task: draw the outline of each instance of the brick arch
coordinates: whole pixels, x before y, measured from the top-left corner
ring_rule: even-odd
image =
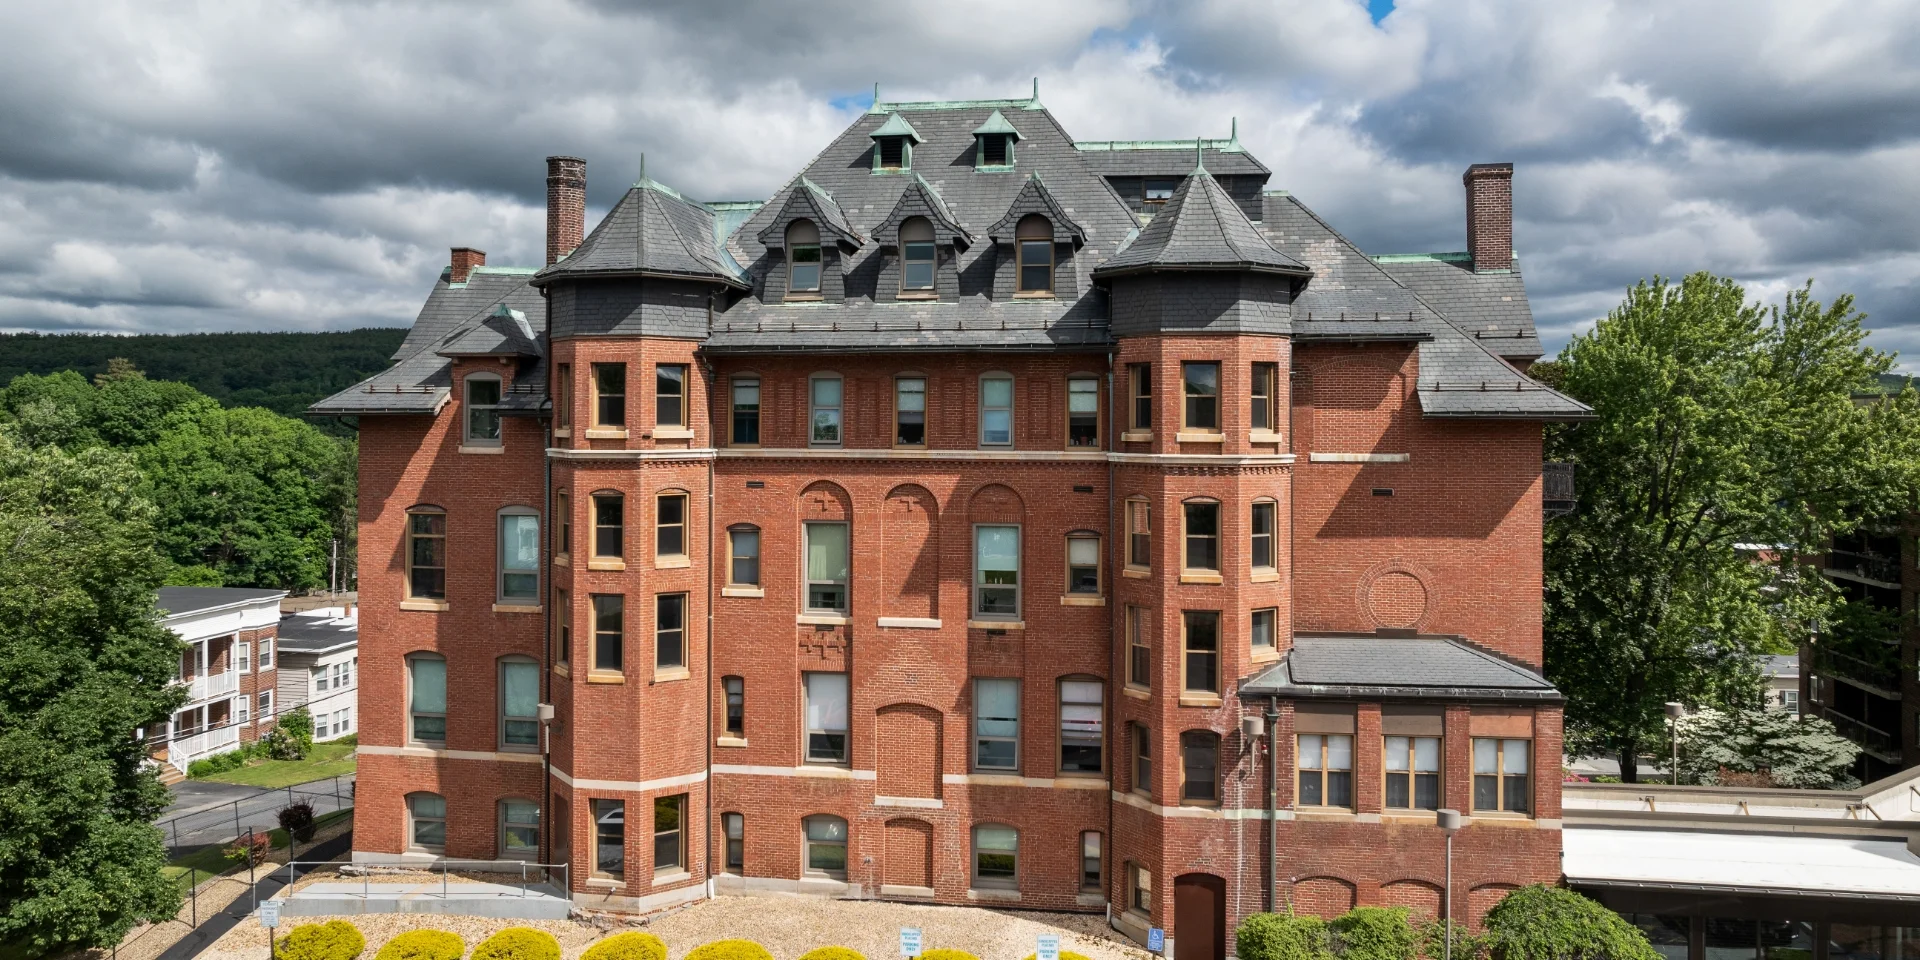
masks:
[[[1325,875],[1300,878],[1293,883],[1292,896],[1292,906],[1296,913],[1329,918],[1345,913],[1355,906],[1356,887],[1352,882],[1336,877]]]
[[[933,852],[934,828],[930,823],[912,818],[897,818],[884,823],[885,842],[882,875],[884,884],[926,889],[933,887]]]
[[[1405,452],[1404,419],[1400,414],[1413,395],[1405,366],[1396,366],[1374,357],[1351,357],[1315,364],[1310,368],[1309,383],[1312,411],[1312,449],[1317,452]]]
[[[1471,888],[1468,897],[1467,921],[1475,928],[1482,926],[1488,912],[1506,896],[1518,889],[1518,885],[1507,883],[1486,883]]]
[[[940,760],[943,748],[944,714],[936,708],[915,702],[900,702],[880,707],[875,716],[876,771],[875,793],[882,796],[939,799],[941,794]]]
[[[999,522],[1018,523],[1023,520],[1024,504],[1018,493],[1004,484],[988,483],[975,490],[969,500],[969,520],[978,523],[990,523]]]
[[[801,520],[847,521],[852,518],[852,499],[846,490],[838,484],[827,480],[818,480],[808,485],[800,492]]]
[[[1421,879],[1402,879],[1383,884],[1380,889],[1380,902],[1383,907],[1408,907],[1411,918],[1417,923],[1425,919],[1439,917],[1442,900],[1442,891],[1440,886]]]
[[[889,492],[884,503],[881,527],[883,596],[882,603],[885,615],[912,618],[937,618],[940,577],[939,505],[933,494],[918,484],[902,484]]]
[[[1438,606],[1435,586],[1439,580],[1424,566],[1406,558],[1394,557],[1376,563],[1363,574],[1357,583],[1355,597],[1358,610],[1373,626],[1425,630]]]

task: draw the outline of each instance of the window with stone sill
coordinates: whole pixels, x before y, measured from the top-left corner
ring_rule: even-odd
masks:
[[[557,430],[570,430],[571,424],[573,395],[572,368],[571,363],[557,363],[554,370],[555,388],[554,425]]]
[[[1088,531],[1077,531],[1069,534],[1066,539],[1066,594],[1078,596],[1098,596],[1102,595],[1100,538],[1098,534]]]
[[[464,382],[465,390],[463,401],[465,411],[463,443],[469,446],[501,446],[501,417],[499,408],[503,383],[499,377],[487,374],[477,374],[467,377]]]
[[[686,392],[687,366],[675,364],[656,364],[656,427],[684,427],[686,422]]]
[[[1273,363],[1253,363],[1251,374],[1250,429],[1271,432],[1277,430],[1276,408],[1278,364]]]
[[[1475,812],[1503,812],[1525,814],[1531,812],[1530,759],[1531,741],[1521,738],[1472,738],[1473,760],[1473,808]]]
[[[728,736],[744,739],[746,735],[744,729],[744,679],[737,676],[722,677],[724,712],[724,731]]]
[[[981,619],[1018,620],[1021,612],[1020,597],[1020,528],[1016,525],[983,525],[975,526],[975,546],[974,615]]]
[[[1100,446],[1100,396],[1098,379],[1091,377],[1074,377],[1067,380],[1067,441],[1069,448],[1096,449]]]
[[[499,801],[499,856],[503,859],[533,862],[539,859],[539,838],[540,820],[538,804],[530,800],[511,798]]]
[[[991,772],[1017,772],[1019,768],[1020,689],[1018,680],[1001,678],[979,678],[974,681],[974,738],[973,765],[976,770]]]
[[[590,599],[594,621],[592,660],[591,670],[617,673],[623,669],[624,651],[624,596],[619,594],[594,594]]]
[[[433,745],[444,745],[447,739],[447,664],[445,658],[436,654],[417,653],[407,656],[410,735],[411,741]],[[260,711],[264,715],[270,713],[270,704],[264,704]]]
[[[528,657],[508,657],[501,660],[499,670],[500,749],[507,751],[531,751],[539,748],[539,671],[536,663]]]
[[[838,880],[845,880],[848,842],[847,822],[842,818],[826,815],[815,815],[803,819],[803,841],[805,849],[804,874]]]
[[[1215,611],[1184,611],[1183,616],[1183,640],[1182,689],[1184,693],[1217,696],[1221,693],[1219,631],[1219,613]]]
[[[1128,654],[1128,666],[1127,683],[1144,688],[1152,688],[1152,655],[1147,634],[1146,611],[1142,607],[1130,606],[1126,608],[1125,626]]]
[[[446,596],[447,517],[443,510],[422,507],[408,511],[407,580],[407,598],[412,599],[444,600]]]
[[[594,558],[619,559],[624,555],[624,497],[618,493],[598,492],[590,497],[593,511],[594,533],[593,554]]]
[[[687,519],[688,495],[682,492],[668,492],[656,496],[656,558],[685,556],[687,552]]]
[[[1221,423],[1219,412],[1220,368],[1219,362],[1182,362],[1184,400],[1183,409],[1183,428],[1194,432],[1219,432]]]
[[[1440,799],[1441,737],[1386,736],[1383,741],[1385,777],[1384,806],[1389,809],[1438,810]]]
[[[895,445],[903,447],[923,447],[927,445],[926,418],[927,382],[924,376],[902,376],[895,379]]]
[[[1151,430],[1153,423],[1153,413],[1151,371],[1151,365],[1147,363],[1128,364],[1128,375],[1130,406],[1129,429],[1141,431]]]
[[[1302,734],[1297,736],[1298,805],[1351,808],[1353,804],[1353,736],[1345,734]]]
[[[980,378],[980,421],[979,444],[986,447],[1007,447],[1013,445],[1014,390],[1012,377],[1004,374],[991,374]]]
[[[1018,888],[1018,832],[1013,827],[997,824],[982,824],[973,829],[974,862],[971,882],[975,888],[1013,890]]]
[[[497,602],[502,605],[533,606],[538,604],[540,595],[540,568],[539,517],[532,508],[508,507],[499,513],[497,551],[498,561]]]
[[[1060,772],[1066,774],[1100,774],[1103,770],[1104,731],[1103,725],[1105,684],[1095,679],[1063,679],[1059,685],[1060,721]]]
[[[685,669],[687,661],[687,593],[673,593],[656,595],[656,632],[655,637],[656,671]]]
[[[761,548],[761,536],[759,528],[749,525],[736,525],[729,529],[729,585],[759,587],[761,582],[760,566]]]
[[[1220,568],[1220,504],[1215,501],[1188,501],[1183,504],[1183,570],[1218,574]]]
[[[1192,730],[1181,733],[1182,771],[1181,802],[1186,803],[1210,804],[1219,802],[1219,736],[1211,731]]]
[[[625,395],[626,391],[626,363],[594,363],[589,366],[594,395],[594,410],[593,427],[622,428],[626,425]]]
[[[836,447],[842,444],[843,382],[839,376],[821,375],[810,378],[810,445]]]
[[[437,794],[421,792],[407,795],[406,800],[408,811],[410,848],[427,852],[444,852],[447,833],[447,813],[445,799]]]

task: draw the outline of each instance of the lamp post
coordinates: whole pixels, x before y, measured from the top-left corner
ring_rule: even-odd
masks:
[[[1443,960],[1451,960],[1452,922],[1452,848],[1454,835],[1461,829],[1462,818],[1459,811],[1451,809],[1438,809],[1436,813],[1436,823],[1445,836],[1446,849],[1444,906],[1445,918],[1445,935],[1446,939]]]
[[[1679,783],[1678,754],[1678,721],[1686,715],[1686,709],[1684,705],[1678,702],[1666,702],[1664,706],[1665,714],[1668,719],[1671,735],[1672,748],[1671,759],[1671,781],[1676,787]]]

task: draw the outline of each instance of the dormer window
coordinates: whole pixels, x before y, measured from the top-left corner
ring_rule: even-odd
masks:
[[[935,235],[931,224],[925,217],[913,217],[902,223],[898,234],[902,259],[901,289],[903,293],[927,293],[935,290],[935,275],[936,255]]]
[[[1010,136],[1003,134],[991,134],[980,137],[981,166],[1009,166],[1012,162],[1012,142]]]
[[[787,291],[788,295],[801,294],[818,294],[821,288],[822,255],[819,228],[810,220],[796,220],[787,228],[786,245],[788,265]]]
[[[888,115],[888,119],[868,135],[874,140],[873,159],[873,171],[900,172],[910,168],[913,145],[925,141],[904,117],[897,113]]]
[[[879,168],[884,169],[905,169],[908,150],[906,137],[887,137],[877,140],[877,148],[879,152]]]
[[[1038,214],[1030,214],[1019,221],[1016,232],[1018,295],[1043,296],[1052,295],[1054,261],[1053,226],[1047,218]]]

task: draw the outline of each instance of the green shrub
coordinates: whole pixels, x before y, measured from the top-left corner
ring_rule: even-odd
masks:
[[[1261,913],[1248,916],[1236,930],[1236,953],[1240,960],[1334,960],[1329,932],[1325,922],[1315,917],[1273,913]]]
[[[657,937],[649,933],[639,932],[623,932],[605,938],[595,943],[583,954],[580,960],[666,960],[667,952],[665,944]]]
[[[257,757],[265,755],[264,745],[257,741],[236,749],[193,761],[189,764],[188,773],[189,778],[200,778],[241,768]]]
[[[507,928],[492,935],[475,947],[470,960],[560,960],[560,948],[556,939],[551,935],[542,931],[524,927]]]
[[[1484,937],[1471,931],[1465,922],[1456,922],[1452,928],[1452,946],[1450,955],[1453,960],[1484,960],[1487,952],[1487,945]],[[1433,918],[1420,927],[1420,954],[1430,960],[1437,960],[1449,956],[1447,949],[1447,925],[1442,918]]]
[[[811,950],[801,955],[797,960],[866,960],[863,954],[849,948],[837,946],[823,946]]]
[[[466,947],[462,938],[451,932],[428,929],[419,929],[400,934],[387,941],[376,954],[375,960],[458,960],[465,952]]]
[[[1501,900],[1487,915],[1485,941],[1493,960],[1659,960],[1643,933],[1616,914],[1588,898],[1565,888],[1534,885],[1518,889]]]
[[[1408,920],[1409,908],[1358,907],[1330,922],[1333,950],[1344,960],[1416,960],[1419,944],[1419,935]]]
[[[345,920],[335,920],[322,924],[310,924],[295,926],[288,934],[277,941],[275,947],[276,960],[356,960],[365,949],[365,941],[358,929]]]
[[[697,947],[686,955],[685,960],[773,960],[772,956],[764,947],[753,941],[741,939],[728,939],[711,942]]]
[[[980,960],[975,955],[961,950],[942,948],[938,948],[923,951],[918,960]]]

